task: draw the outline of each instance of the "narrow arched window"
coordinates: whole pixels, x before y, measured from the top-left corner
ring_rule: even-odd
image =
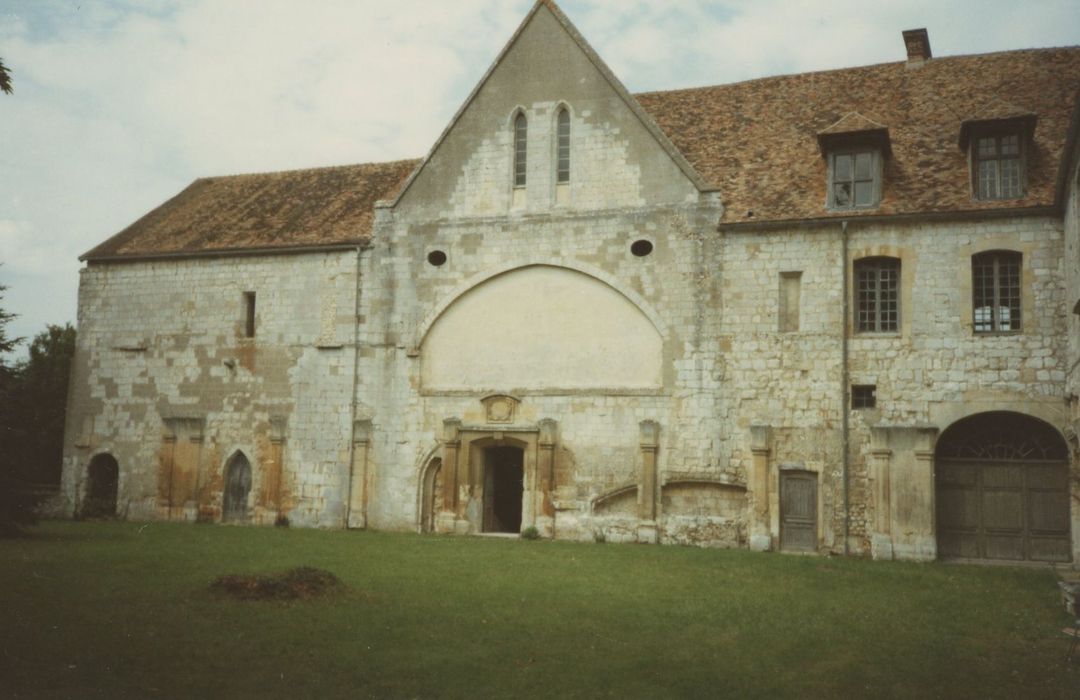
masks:
[[[558,113],[557,128],[557,184],[567,184],[570,180],[570,139],[571,131],[570,116],[568,110],[564,108]]]
[[[515,119],[514,130],[514,144],[515,148],[514,165],[514,187],[525,187],[527,180],[527,120],[524,114],[519,113]]]

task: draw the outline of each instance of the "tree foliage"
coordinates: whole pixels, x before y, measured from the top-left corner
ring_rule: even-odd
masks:
[[[0,536],[17,534],[21,527],[34,522],[34,512],[40,500],[41,486],[58,486],[60,479],[67,389],[71,362],[75,347],[75,329],[69,324],[62,326],[49,325],[31,341],[28,359],[13,364],[4,356],[24,340],[7,336],[6,326],[15,316],[0,307]],[[5,287],[0,286],[0,304]]]
[[[0,91],[9,94],[13,94],[13,85],[10,71],[3,63],[2,59],[0,59]]]

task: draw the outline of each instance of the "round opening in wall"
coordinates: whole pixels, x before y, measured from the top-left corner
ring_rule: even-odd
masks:
[[[642,239],[634,242],[631,246],[631,251],[634,256],[639,257],[645,257],[651,254],[654,248],[653,243],[647,240]]]
[[[427,260],[432,266],[439,267],[443,265],[447,262],[447,256],[445,252],[440,250],[430,251],[427,257]]]

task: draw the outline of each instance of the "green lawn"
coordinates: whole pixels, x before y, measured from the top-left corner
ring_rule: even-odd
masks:
[[[23,540],[0,540],[0,697],[600,697],[811,697],[1080,698],[1080,660],[1065,664],[1064,616],[1051,570],[889,563],[684,548],[284,529],[85,522],[44,524]],[[302,565],[328,569],[344,581],[348,589],[325,599],[294,602],[237,602],[207,593],[209,581],[224,573],[270,573]]]

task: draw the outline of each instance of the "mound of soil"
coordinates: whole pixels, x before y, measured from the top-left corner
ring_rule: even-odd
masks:
[[[275,575],[249,575],[231,574],[218,577],[208,586],[211,592],[241,600],[290,600],[315,598],[331,592],[341,586],[340,580],[330,572],[310,567],[300,567]]]

